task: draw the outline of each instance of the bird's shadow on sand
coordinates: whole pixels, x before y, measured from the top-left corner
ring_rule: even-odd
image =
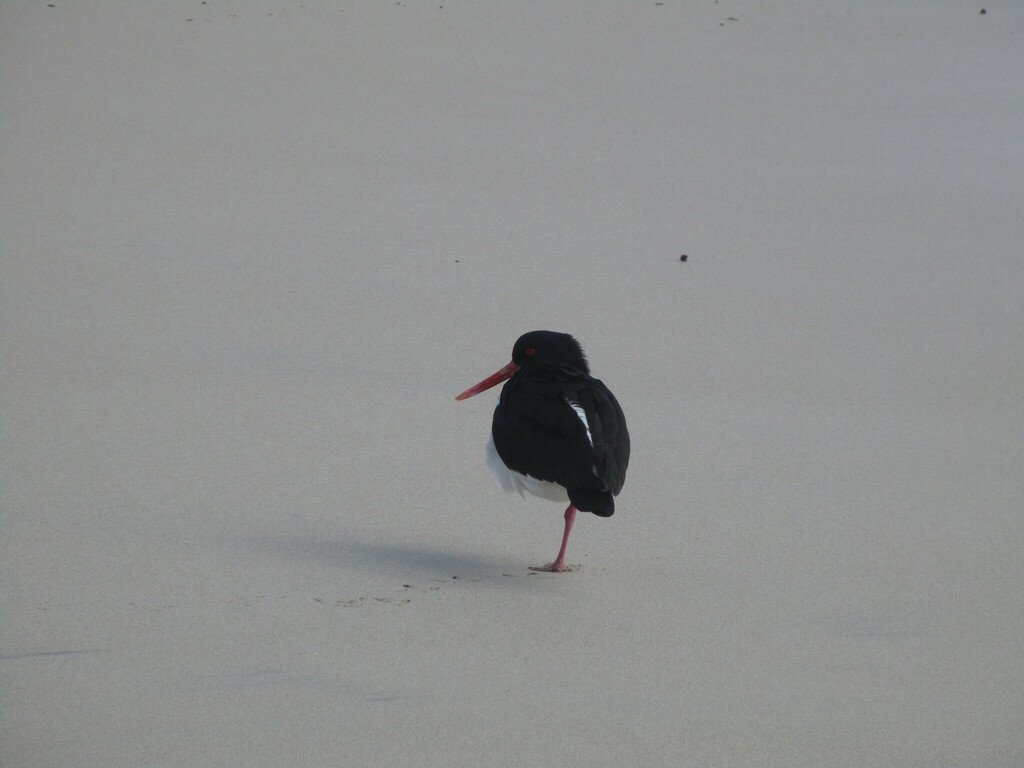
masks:
[[[454,578],[487,579],[529,574],[526,566],[519,567],[500,558],[463,553],[446,548],[396,542],[361,540],[357,538],[339,539],[325,539],[308,536],[234,539],[234,542],[273,558],[359,572],[368,575],[376,575],[405,579],[450,579]]]

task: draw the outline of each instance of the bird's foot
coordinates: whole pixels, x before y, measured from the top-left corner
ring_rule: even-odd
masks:
[[[560,573],[576,571],[582,567],[578,564],[567,564],[563,561],[557,561],[542,567],[530,567],[529,570],[538,573]]]

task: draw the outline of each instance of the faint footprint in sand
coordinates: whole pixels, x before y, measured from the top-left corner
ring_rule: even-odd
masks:
[[[401,591],[396,594],[380,596],[362,596],[351,598],[328,599],[320,597],[313,597],[312,602],[319,605],[341,607],[354,607],[378,605],[386,605],[397,606],[410,604],[417,594],[421,596],[441,590],[443,585],[454,582],[467,583],[474,583],[489,580],[481,578],[466,578],[456,574],[447,579],[433,579],[431,585],[425,587],[407,583],[401,585]],[[518,578],[526,574],[501,573],[501,577],[512,578]]]

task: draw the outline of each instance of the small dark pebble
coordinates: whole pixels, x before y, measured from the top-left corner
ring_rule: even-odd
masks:
[[[688,258],[688,256],[684,254],[685,255],[681,255],[679,260],[682,262],[686,262]]]
[[[403,584],[403,587],[406,588],[410,588],[413,586],[410,584]]]
[[[987,14],[987,10],[983,8],[983,9],[980,10],[980,14],[983,15]]]

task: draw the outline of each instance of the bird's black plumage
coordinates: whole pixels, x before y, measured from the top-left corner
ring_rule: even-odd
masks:
[[[580,510],[607,517],[614,513],[614,497],[623,488],[630,451],[630,441],[623,412],[615,397],[601,381],[590,376],[588,363],[578,342],[571,335],[547,331],[532,331],[519,338],[513,349],[513,362],[521,366],[504,385],[492,421],[492,437],[499,456],[508,468],[525,475],[559,484],[566,488],[571,504]]]

